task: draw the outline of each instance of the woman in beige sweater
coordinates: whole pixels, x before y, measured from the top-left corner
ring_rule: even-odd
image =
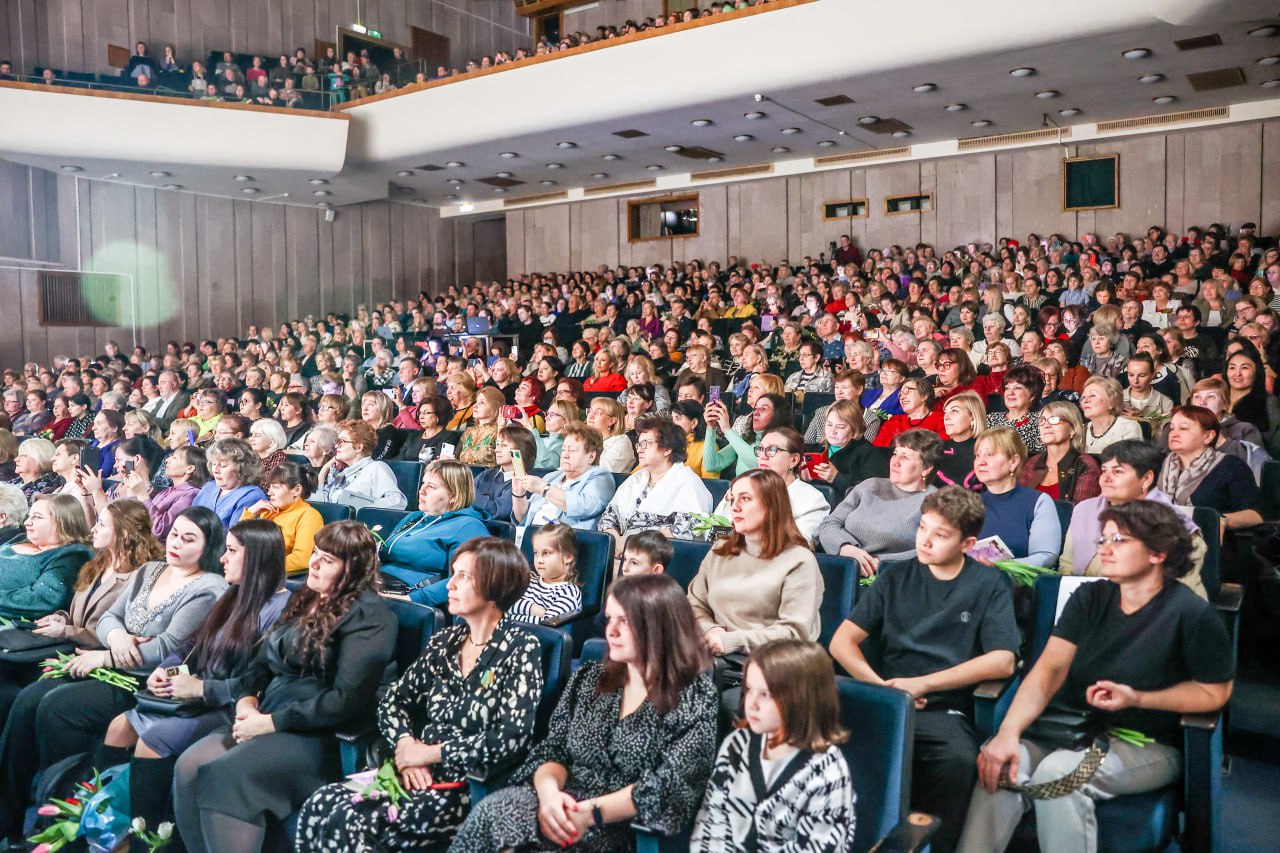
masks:
[[[706,556],[687,593],[708,650],[718,656],[735,652],[745,652],[771,640],[783,638],[817,640],[820,630],[819,608],[824,586],[815,556],[796,525],[785,483],[775,472],[765,469],[752,469],[733,480],[729,495],[733,531]]]

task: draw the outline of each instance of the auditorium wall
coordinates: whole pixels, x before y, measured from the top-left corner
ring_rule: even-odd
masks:
[[[631,243],[627,234],[627,202],[642,196],[610,198],[507,212],[508,271],[513,276],[524,272],[721,259],[733,255],[774,262],[821,253],[844,232],[863,248],[923,242],[945,247],[1009,236],[1023,238],[1030,232],[1076,235],[1084,232],[1141,234],[1154,223],[1179,231],[1195,224],[1257,222],[1266,233],[1280,233],[1280,120],[1114,139],[1065,147],[1045,146],[933,160],[912,161],[700,187],[700,235]],[[1062,157],[1110,153],[1120,154],[1120,208],[1069,213],[1062,210]],[[933,209],[926,213],[886,215],[885,196],[933,192]],[[823,202],[868,198],[868,217],[823,221]]]
[[[122,273],[135,276],[141,342],[148,348],[167,340],[188,341],[240,333],[250,324],[272,324],[327,311],[350,312],[356,304],[404,298],[448,284],[501,277],[506,267],[502,219],[441,219],[433,209],[382,201],[342,207],[330,223],[319,209],[213,197],[58,176],[32,170],[37,184],[52,181],[57,213],[35,212],[38,217],[54,216],[60,258],[63,268]],[[0,295],[7,333],[0,337],[0,368],[57,354],[98,352],[108,338],[131,344],[132,328],[78,329],[40,326],[35,268],[0,259]],[[31,231],[31,205],[24,211],[0,210],[0,236]],[[0,200],[6,183],[23,184],[24,167],[0,163]]]
[[[206,58],[210,52],[224,50],[278,56],[281,51],[302,47],[312,54],[315,40],[333,41],[338,27],[358,22],[357,9],[363,10],[363,24],[379,29],[387,40],[410,46],[412,25],[449,38],[452,64],[461,69],[467,59],[530,44],[528,20],[516,15],[513,0],[7,0],[0,4],[0,57],[11,58],[19,70],[29,73],[37,66],[108,73],[107,44],[130,48],[139,40],[148,42],[153,53],[159,56],[165,43],[174,44],[183,63]]]

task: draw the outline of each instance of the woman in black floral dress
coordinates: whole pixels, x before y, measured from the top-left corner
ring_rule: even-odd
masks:
[[[325,786],[310,797],[300,812],[296,842],[297,851],[340,851],[344,853],[391,849],[416,849],[447,842],[465,818],[471,803],[465,775],[486,772],[520,758],[528,745],[542,688],[541,650],[538,638],[504,615],[529,585],[530,568],[512,542],[489,537],[469,540],[455,555],[448,587],[450,612],[464,623],[434,634],[422,655],[389,689],[379,704],[378,719],[384,755],[394,757],[403,787],[410,792],[411,800],[399,808],[395,821],[389,821],[386,802],[353,802],[353,791],[341,783]]]
[[[450,848],[451,853],[492,853],[509,848],[551,850],[569,846],[582,851],[615,851],[632,849],[630,822],[634,819],[662,833],[673,834],[687,829],[698,807],[714,758],[718,698],[707,670],[709,661],[687,600],[679,584],[666,575],[642,575],[622,579],[615,584],[606,604],[608,655],[603,663],[586,663],[574,673],[554,713],[549,733],[513,777],[518,784],[493,794],[474,807]]]

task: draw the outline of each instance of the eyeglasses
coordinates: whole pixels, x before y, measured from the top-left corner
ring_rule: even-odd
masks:
[[[1042,417],[1037,422],[1042,426],[1056,426],[1065,422],[1065,417],[1054,415]]]
[[[343,445],[350,445],[354,443],[350,439],[343,437],[339,437],[335,442],[335,447]]]
[[[774,445],[772,446],[761,446],[758,451],[758,455],[769,460],[780,453],[795,453],[786,447]]]
[[[1134,537],[1124,535],[1117,533],[1109,536],[1103,535],[1096,538],[1095,543],[1096,547],[1101,549],[1109,545],[1113,546],[1133,541]]]
[[[949,368],[955,366],[957,362],[949,360],[939,360],[935,362],[935,366],[939,368]]]
[[[636,443],[637,450],[644,450],[657,445],[657,442],[647,439],[642,439]]]

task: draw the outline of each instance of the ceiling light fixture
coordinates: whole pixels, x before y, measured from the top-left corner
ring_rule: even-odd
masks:
[[[456,194],[447,194],[443,197],[447,200],[456,200],[460,197]]]
[[[1137,78],[1140,84],[1153,84],[1163,81],[1166,77],[1161,73],[1150,73]]]
[[[1044,90],[1036,93],[1035,96],[1037,99],[1046,100],[1058,97],[1060,93],[1056,90]]]
[[[1272,37],[1280,33],[1280,26],[1274,25],[1265,25],[1248,31],[1248,35],[1253,37],[1264,38]]]
[[[314,179],[309,179],[309,183],[313,185],[326,185],[330,182],[328,180],[320,178],[312,178]]]
[[[610,153],[608,154],[602,155],[602,159],[609,161],[615,161],[620,159],[620,155]]]
[[[905,138],[910,136],[912,132],[905,130],[895,130],[891,135],[895,138]]]
[[[237,182],[249,182],[254,180],[252,176],[244,175],[236,175],[233,179]]]
[[[167,190],[182,190],[184,186],[176,184],[166,184],[162,187]]]
[[[464,167],[465,163],[458,161],[448,161],[445,165],[449,168],[457,168]]]
[[[507,189],[502,187],[495,187],[491,190],[496,194],[505,194],[507,191]]]
[[[877,124],[880,120],[879,116],[870,115],[862,116],[857,121],[861,125],[867,126]]]
[[[82,167],[74,165],[61,165],[60,170],[67,173],[78,173],[83,171]]]
[[[512,173],[508,171],[501,171],[496,173],[496,177],[500,178],[507,179],[512,177]]]
[[[781,130],[781,133],[785,135],[791,135],[798,134],[802,132],[800,128],[794,127],[786,127]]]
[[[707,162],[712,163],[718,163],[723,162],[724,157],[715,156],[707,158]]]
[[[415,198],[411,201],[416,204],[425,204],[425,199],[421,198]]]
[[[597,172],[592,174],[592,179],[603,179],[608,177],[608,174],[603,172]]]
[[[515,152],[511,152],[501,152],[499,156],[504,159],[513,159],[518,157],[518,154]]]
[[[1077,108],[1066,108],[1059,111],[1059,115],[1065,117],[1072,117],[1077,115],[1082,111]]]
[[[400,170],[396,172],[397,176],[404,177],[408,177],[414,174],[411,170]]]
[[[553,170],[557,170],[563,168],[563,164],[559,163],[547,163],[546,168]]]
[[[771,149],[773,153],[788,153],[791,149],[785,146],[776,146]]]
[[[325,202],[321,202],[317,204],[318,209],[328,210],[333,206],[329,203]]]
[[[1263,81],[1260,85],[1266,88],[1276,88],[1280,87],[1280,78],[1274,79]]]
[[[713,124],[712,120],[704,118],[701,118],[690,121],[691,125],[695,127],[701,128],[709,126]]]
[[[1159,105],[1165,105],[1175,101],[1176,97],[1172,95],[1164,95],[1152,98],[1153,102]]]
[[[327,190],[317,190],[313,192],[313,196],[320,197],[327,197],[331,195],[331,192]]]
[[[1152,50],[1145,48],[1132,48],[1122,52],[1122,57],[1128,60],[1135,60],[1144,59],[1152,55]]]
[[[987,119],[981,119],[970,122],[973,127],[982,128],[989,127],[992,123],[992,121]]]
[[[1032,76],[1036,74],[1036,69],[1032,67],[1019,67],[1009,71],[1009,75],[1020,78]]]
[[[572,149],[577,147],[576,143],[569,141],[564,141],[557,143],[557,147],[561,149]]]
[[[658,171],[664,168],[661,164],[651,164],[647,166],[646,165],[646,169],[652,171]]]
[[[668,145],[664,147],[664,150],[670,153],[675,153],[683,150],[682,146],[678,145]]]
[[[540,182],[544,186],[553,186],[557,184],[555,180],[545,179]]]
[[[835,141],[829,140],[822,140],[817,143],[819,147],[832,147],[836,145]]]
[[[240,190],[245,194],[257,194],[261,192],[261,190],[257,188],[253,187],[247,187]]]
[[[754,136],[747,134],[738,134],[733,137],[734,141],[739,142],[748,142],[754,140]]]
[[[936,90],[937,88],[936,84],[932,83],[923,83],[913,87],[912,91],[916,93],[928,93]]]
[[[961,103],[954,103],[946,106],[945,110],[949,112],[958,112],[967,110],[967,104]]]
[[[1280,63],[1280,56],[1271,56],[1263,57],[1257,60],[1257,64],[1264,66],[1272,66]]]
[[[460,179],[448,179],[447,183],[456,187],[461,185],[465,182]]]
[[[154,170],[150,172],[150,176],[161,178],[168,177],[172,176],[170,172],[161,170]]]
[[[762,119],[766,117],[766,113],[759,111],[752,111],[744,114],[744,118],[751,120],[757,120]]]

